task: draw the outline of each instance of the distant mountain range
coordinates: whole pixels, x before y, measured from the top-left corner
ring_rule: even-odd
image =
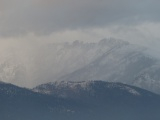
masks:
[[[72,43],[57,43],[45,45],[38,48],[36,53],[35,50],[31,55],[27,56],[23,55],[19,57],[18,53],[12,50],[13,54],[9,54],[5,59],[0,59],[0,80],[15,84],[15,85],[27,87],[31,88],[43,83],[58,81],[83,81],[98,80],[102,80],[110,82],[121,82],[129,85],[133,85],[156,93],[160,94],[160,60],[146,53],[148,49],[143,47],[131,44],[127,42],[121,40],[111,39],[104,39],[97,43],[84,43],[79,41],[75,41]],[[26,59],[23,59],[25,56]]]
[[[107,120],[105,119],[112,120],[160,120],[160,113],[159,115],[160,108],[160,96],[158,95],[142,89],[120,83],[112,83],[100,81],[93,81],[73,82],[69,82],[63,81],[65,82],[56,82],[44,84],[36,87],[32,90],[27,89],[18,87],[11,84],[7,84],[2,82],[0,84],[0,118],[3,120]]]

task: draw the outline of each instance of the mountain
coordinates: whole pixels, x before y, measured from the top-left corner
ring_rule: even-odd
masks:
[[[147,48],[145,48],[130,44],[121,45],[117,44],[117,46],[113,47],[109,50],[108,50],[103,54],[99,57],[82,68],[78,69],[71,73],[63,76],[58,79],[58,81],[79,81],[86,80],[84,81],[97,80],[103,80],[111,82],[121,82],[127,84],[132,85],[146,89],[153,92],[158,93],[160,94],[160,73],[159,75],[160,69],[160,60],[153,57],[145,52]],[[108,44],[109,44],[107,40],[106,42]]]
[[[31,51],[24,53],[20,50],[12,49],[8,52],[6,52],[5,57],[0,57],[0,80],[24,87],[32,88],[40,84],[48,82],[61,81],[81,81],[100,80],[104,80],[110,82],[121,82],[127,84],[136,86],[156,93],[160,94],[160,60],[157,58],[147,53],[148,49],[147,48],[131,44],[122,40],[112,39],[104,39],[96,43],[85,43],[77,40],[71,43],[55,43],[45,44],[35,48],[36,50]]]
[[[115,119],[122,120],[152,120],[150,119],[159,120],[160,118],[159,112],[160,108],[160,96],[158,95],[142,89],[120,83],[112,83],[100,81],[92,81],[88,82],[58,82],[45,84],[38,86],[32,90],[15,86],[14,85],[1,82],[0,85],[0,118],[3,120],[54,120],[52,119],[59,120],[107,120],[105,119],[113,120],[117,120]]]
[[[80,41],[77,40],[71,43],[50,44],[43,47],[45,48],[41,49],[40,49],[39,53],[35,55],[35,63],[36,71],[34,72],[34,76],[36,76],[35,80],[33,81],[37,81],[36,86],[37,84],[41,84],[40,81],[42,81],[49,82],[58,80],[59,78],[63,76],[71,73],[79,69],[84,67],[100,57],[105,53],[110,50],[114,48],[121,47],[126,45],[130,43],[124,41],[113,39],[104,39],[97,43],[84,43]]]

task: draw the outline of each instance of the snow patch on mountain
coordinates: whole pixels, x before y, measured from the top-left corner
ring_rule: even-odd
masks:
[[[138,96],[142,94],[136,90],[132,88],[127,86],[114,83],[110,83],[106,85],[108,86],[107,87],[111,89],[115,88],[119,88],[120,90],[124,90],[134,95],[138,95]]]
[[[67,95],[67,93],[64,93],[69,90],[73,92],[80,92],[78,91],[83,90],[87,92],[92,92],[93,95],[95,91],[94,89],[94,86],[99,86],[100,88],[103,83],[105,86],[104,90],[105,89],[116,89],[114,88],[125,91],[133,95],[139,96],[142,94],[133,88],[123,84],[115,83],[111,83],[99,81],[82,81],[78,82],[70,81],[60,81],[62,82],[56,81],[56,82],[52,82],[45,84],[43,84],[34,88],[33,91],[36,92],[46,94],[54,94],[58,91],[59,91],[64,94],[60,94],[61,97],[66,97]]]

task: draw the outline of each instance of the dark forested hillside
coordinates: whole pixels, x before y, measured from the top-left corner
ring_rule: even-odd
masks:
[[[33,91],[24,88],[20,88],[13,85],[4,83],[0,83],[0,118],[3,120],[107,120],[105,119],[114,120],[146,120],[152,120],[150,119],[159,120],[160,118],[159,112],[160,110],[160,96],[142,89],[134,87],[119,83],[111,83],[100,81],[91,81],[89,82],[68,82],[52,83],[44,84],[33,89]]]

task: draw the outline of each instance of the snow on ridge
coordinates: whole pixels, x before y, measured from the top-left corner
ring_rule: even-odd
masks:
[[[124,90],[134,95],[138,95],[137,96],[141,95],[138,91],[130,87],[125,85],[121,85],[117,83],[111,83],[106,85],[108,86],[106,87],[111,88],[118,88],[122,90]]]
[[[79,82],[71,81],[55,81],[57,82],[52,82],[45,84],[40,85],[39,88],[37,87],[38,89],[35,88],[34,91],[37,92],[43,92],[45,94],[50,94],[52,93],[52,89],[51,91],[50,87],[55,87],[53,88],[58,89],[67,88],[73,90],[78,89],[91,90],[92,88],[93,87],[89,85],[96,84],[96,82],[102,82],[104,81],[77,81]],[[114,83],[110,82],[112,83],[104,82],[104,84],[106,84],[106,88],[111,89],[117,88],[121,90],[127,91],[129,93],[133,95],[139,96],[142,94],[136,90],[135,89],[124,84]]]
[[[56,86],[54,87],[61,87],[59,88],[64,87],[68,87],[72,89],[77,88],[75,87],[80,87],[84,89],[88,87],[91,83],[92,82],[94,81],[77,81],[79,82],[73,81],[55,81],[57,82],[52,82],[49,84],[54,85]]]
[[[134,89],[130,87],[125,86],[124,89],[125,90],[126,90],[130,93],[134,95],[138,95],[137,96],[141,95],[139,92]]]

